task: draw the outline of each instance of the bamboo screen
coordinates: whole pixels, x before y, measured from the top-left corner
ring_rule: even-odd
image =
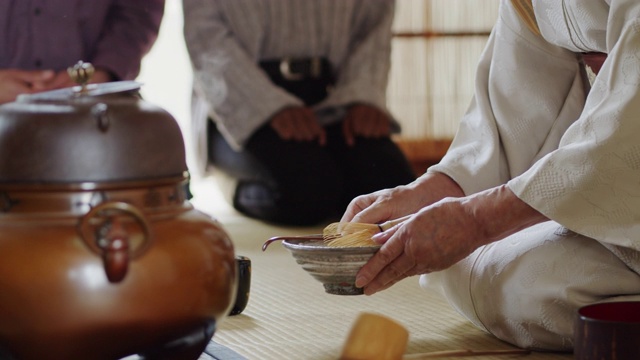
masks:
[[[497,17],[499,0],[397,0],[392,56],[392,65],[387,96],[390,110],[403,126],[400,138],[409,140],[416,139],[450,139],[454,136],[459,120],[466,110],[472,98],[476,65]]]

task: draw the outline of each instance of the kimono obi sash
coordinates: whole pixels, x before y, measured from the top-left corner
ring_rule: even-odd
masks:
[[[601,68],[603,63],[607,59],[607,54],[603,53],[595,52],[588,52],[586,53],[582,53],[582,58],[586,66],[587,66],[597,75]]]

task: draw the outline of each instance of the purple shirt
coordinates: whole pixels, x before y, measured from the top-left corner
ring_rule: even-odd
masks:
[[[139,74],[141,58],[149,51],[157,36],[164,9],[164,0],[0,0],[0,68],[17,68],[26,70],[51,69],[58,71],[66,69],[81,60],[91,62],[94,66],[108,70],[120,80],[134,79]]]

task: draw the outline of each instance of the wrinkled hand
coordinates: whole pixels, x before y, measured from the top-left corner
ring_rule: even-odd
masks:
[[[46,82],[50,81],[56,74],[52,71],[30,71],[14,69],[7,69],[3,70],[0,70],[0,104],[13,101],[21,94],[29,94],[45,90],[47,89]]]
[[[414,213],[424,207],[432,204],[446,197],[460,197],[465,195],[460,187],[449,177],[440,173],[431,173],[423,175],[411,183],[390,189],[381,190],[370,194],[359,196],[352,200],[342,217],[341,222],[347,222],[380,223]]]
[[[271,127],[276,131],[281,138],[285,140],[306,141],[310,141],[317,140],[320,145],[326,145],[326,131],[319,125],[315,115],[309,108],[303,107],[290,107],[282,110],[273,116],[270,122]]]
[[[90,83],[101,83],[115,81],[117,80],[110,72],[99,68],[97,68],[94,73],[91,79],[90,78]]]
[[[404,222],[395,226],[388,230],[373,237],[374,242],[383,244],[381,248],[358,273],[356,279],[356,286],[363,287],[365,294],[369,295],[387,288],[407,277],[446,269],[467,256],[481,246],[498,240],[532,225],[548,220],[546,217],[516,197],[513,192],[505,185],[470,196],[457,198],[445,198],[421,210]]]
[[[414,215],[409,220],[373,237],[375,242],[384,244],[381,248],[359,272],[356,279],[356,286],[363,287],[365,294],[369,295],[388,288],[404,278],[415,275],[423,274],[445,269],[467,256],[484,243],[485,239],[481,236],[482,232],[475,220],[465,210],[458,200],[449,198],[425,208]]]
[[[0,70],[0,104],[13,101],[21,94],[29,94],[73,86],[77,84],[71,80],[66,71],[55,72],[51,70],[29,70],[7,69],[5,70]],[[107,71],[99,69],[95,71],[90,83],[95,83],[111,81],[112,77]]]
[[[72,80],[67,71],[58,71],[55,75],[51,80],[45,83],[47,90],[53,90],[63,88],[79,85]],[[113,79],[109,72],[101,69],[95,69],[94,73],[90,79],[89,83],[100,83],[112,81]]]
[[[73,81],[70,77],[66,71],[58,71],[55,75],[51,80],[46,83],[47,90],[52,90],[74,86],[78,84]]]
[[[389,136],[391,131],[391,120],[387,114],[375,107],[364,104],[358,104],[350,106],[343,122],[343,133],[346,143],[351,146],[355,143],[355,137],[359,136],[367,138],[377,138]]]

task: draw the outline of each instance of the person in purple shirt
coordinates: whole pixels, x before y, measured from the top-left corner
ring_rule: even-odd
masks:
[[[20,94],[51,90],[75,85],[65,70],[79,61],[91,62],[96,70],[91,82],[100,82],[135,79],[139,72],[142,58],[150,49],[157,37],[164,10],[164,0],[62,0],[58,1],[36,0],[0,0],[0,104],[13,101]]]

